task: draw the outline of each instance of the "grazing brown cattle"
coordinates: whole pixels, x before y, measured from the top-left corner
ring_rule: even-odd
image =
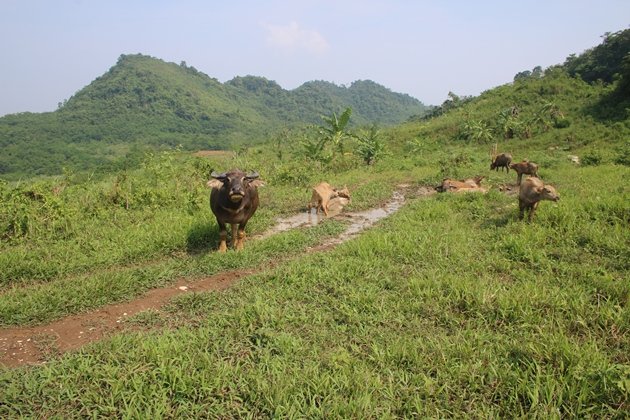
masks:
[[[555,188],[549,185],[544,185],[540,179],[536,177],[529,177],[524,180],[519,190],[519,217],[522,221],[525,211],[529,211],[529,215],[528,219],[531,223],[533,219],[535,211],[540,201],[547,200],[556,202],[561,198],[555,189]]]
[[[523,174],[530,175],[534,177],[538,177],[537,170],[538,172],[538,165],[534,163],[527,160],[523,160],[523,161],[516,163],[510,165],[510,168],[517,172],[517,184],[520,185],[521,183]]]
[[[309,203],[309,210],[315,208],[317,215],[320,209],[324,212],[325,216],[328,216],[328,208],[330,200],[334,198],[339,197],[350,199],[350,194],[347,188],[339,189],[334,188],[329,184],[325,182],[321,182],[313,188],[311,200]]]
[[[259,202],[257,187],[264,185],[264,181],[258,180],[259,174],[255,172],[247,174],[237,169],[226,173],[218,174],[214,171],[211,175],[212,179],[206,184],[212,188],[210,196],[210,206],[215,216],[220,229],[220,239],[219,252],[227,252],[227,238],[226,223],[231,224],[233,245],[236,250],[242,250],[245,239],[245,226],[257,209]]]
[[[500,167],[503,172],[503,168],[505,168],[509,174],[510,165],[512,158],[511,154],[507,153],[502,153],[493,157],[490,166],[490,170],[494,169],[496,172]]]
[[[512,156],[508,153],[504,153],[498,154],[497,151],[497,144],[495,143],[492,148],[490,153],[491,161],[490,170],[493,169],[497,171],[500,166],[503,172],[503,168],[505,168],[509,174],[509,166],[512,160]]]
[[[460,180],[456,180],[447,178],[443,180],[441,185],[435,188],[438,192],[487,192],[487,189],[481,187],[481,182],[484,176],[477,176],[477,177]]]

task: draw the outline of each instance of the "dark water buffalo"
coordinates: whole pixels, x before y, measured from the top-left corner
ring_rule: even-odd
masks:
[[[499,167],[503,172],[503,168],[505,168],[509,174],[510,165],[512,158],[511,154],[507,153],[502,153],[492,157],[490,168],[492,170],[498,171]]]
[[[227,246],[226,241],[227,237],[226,224],[230,223],[232,230],[232,242],[235,250],[242,250],[245,238],[245,226],[257,209],[259,202],[257,187],[264,185],[264,181],[258,180],[259,174],[255,172],[248,174],[236,169],[229,172],[218,174],[214,171],[211,175],[212,179],[206,184],[212,188],[210,196],[210,206],[215,216],[220,229],[220,239],[219,252],[227,252]]]
[[[519,190],[519,218],[522,220],[526,211],[529,211],[528,221],[533,221],[534,214],[540,201],[547,200],[556,202],[561,198],[555,189],[555,188],[549,185],[545,185],[538,177],[531,177],[525,179],[522,183]]]

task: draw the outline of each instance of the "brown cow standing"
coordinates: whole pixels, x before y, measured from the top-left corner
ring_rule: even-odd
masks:
[[[534,163],[527,160],[523,160],[523,161],[516,163],[510,165],[510,168],[517,172],[517,185],[521,184],[523,174],[527,174],[534,177],[538,177],[537,170],[538,172],[538,165]]]
[[[493,157],[490,166],[490,170],[494,169],[494,170],[498,172],[499,166],[503,172],[503,168],[505,168],[509,174],[510,165],[512,158],[511,154],[506,153],[502,153]]]
[[[555,189],[555,188],[549,185],[544,185],[540,179],[536,177],[529,177],[524,180],[519,190],[519,217],[522,221],[525,211],[529,211],[528,221],[532,222],[535,211],[540,201],[547,200],[556,202],[561,198]]]
[[[503,153],[499,154],[497,152],[498,145],[495,143],[492,148],[490,153],[491,161],[490,170],[498,171],[498,168],[501,167],[502,172],[504,167],[507,171],[509,174],[510,165],[512,158],[511,154],[507,153]]]
[[[264,181],[258,180],[259,174],[255,172],[248,174],[236,169],[226,173],[218,174],[214,171],[211,175],[212,179],[206,184],[212,188],[210,196],[210,206],[216,218],[220,231],[220,239],[219,252],[227,252],[227,236],[226,223],[231,224],[233,245],[236,250],[242,250],[245,239],[245,226],[257,209],[259,202],[257,187],[264,185]]]
[[[334,188],[329,184],[325,182],[321,182],[313,188],[312,196],[309,205],[309,209],[316,208],[316,214],[318,214],[320,209],[324,212],[325,216],[328,216],[328,208],[330,200],[334,198],[339,197],[350,199],[350,194],[347,188],[339,189]]]

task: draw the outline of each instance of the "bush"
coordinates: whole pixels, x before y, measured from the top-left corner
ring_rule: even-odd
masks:
[[[587,166],[596,166],[600,164],[602,159],[600,155],[598,153],[594,152],[589,152],[582,157],[581,161],[582,165]]]
[[[568,128],[571,124],[570,120],[569,120],[565,118],[563,119],[559,119],[554,122],[554,127],[559,129],[564,128]]]
[[[630,166],[630,142],[626,142],[623,146],[618,149],[618,154],[614,161],[617,164],[628,166]]]

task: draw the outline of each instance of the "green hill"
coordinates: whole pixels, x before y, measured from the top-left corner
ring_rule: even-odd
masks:
[[[566,160],[568,154],[579,154],[587,158],[583,163],[630,163],[630,45],[630,30],[606,34],[603,43],[578,55],[572,55],[563,63],[543,70],[539,67],[518,73],[513,82],[484,92],[476,97],[460,97],[452,93],[443,104],[422,117],[412,118],[410,122],[396,127],[392,135],[398,148],[409,147],[418,152],[433,147],[441,150],[446,162],[453,163],[448,156],[450,145],[466,144],[486,151],[487,161],[491,145],[496,143],[501,151],[513,152],[517,159],[528,158],[538,162],[553,163],[554,156]],[[465,162],[470,165],[475,164],[466,157]]]
[[[383,124],[396,124],[415,114],[422,114],[426,108],[421,102],[407,95],[395,93],[371,81],[358,81],[347,88],[324,82],[310,82],[292,91],[283,90],[277,83],[261,77],[237,77],[225,83],[221,83],[183,62],[179,65],[139,54],[121,56],[115,66],[63,103],[57,111],[37,114],[25,113],[10,115],[0,118],[0,145],[4,152],[0,159],[0,175],[5,178],[60,173],[63,167],[92,170],[107,163],[119,162],[122,156],[138,156],[140,151],[160,147],[174,147],[181,145],[185,150],[208,149],[228,149],[237,145],[258,143],[281,128],[320,122],[320,117],[349,107],[353,108],[353,124],[365,124],[376,122]]]

